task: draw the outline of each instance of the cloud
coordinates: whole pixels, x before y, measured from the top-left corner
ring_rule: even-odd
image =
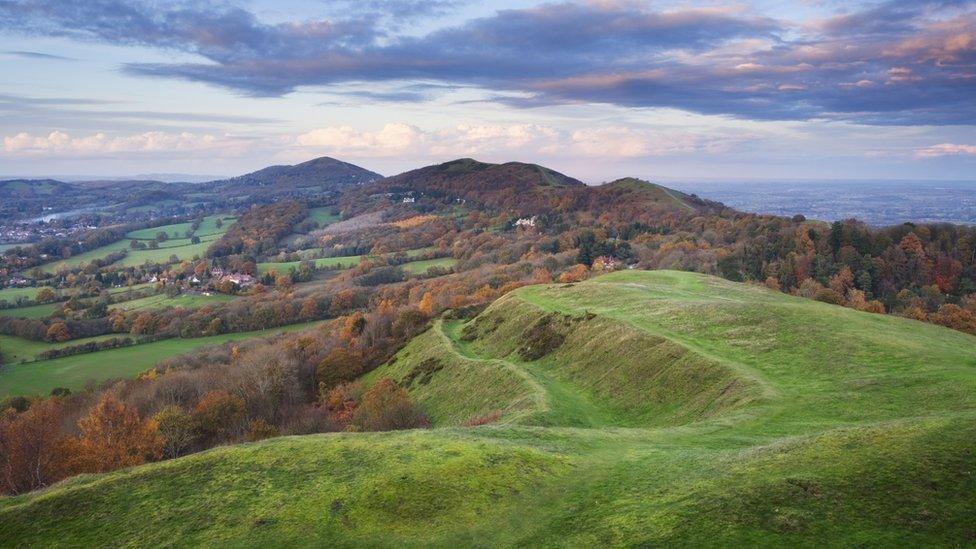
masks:
[[[522,9],[509,9],[423,34],[397,34],[387,21],[395,14],[433,15],[452,6],[453,2],[369,2],[366,8],[341,10],[331,19],[268,24],[246,10],[221,3],[136,4],[119,0],[0,0],[0,29],[178,51],[199,56],[200,62],[131,63],[123,68],[128,74],[203,82],[255,96],[281,96],[302,87],[419,81],[487,89],[501,102],[521,107],[576,103],[602,103],[630,107],[661,107],[754,120],[840,120],[879,125],[976,125],[976,2],[933,0],[879,2],[811,23],[776,20],[739,8],[654,8],[642,2],[598,1],[549,3]],[[364,98],[380,101],[427,101],[431,95],[409,90],[359,93]]]
[[[3,51],[2,54],[10,56],[33,60],[52,60],[71,61],[76,59],[73,58],[39,52],[27,51]]]
[[[919,158],[932,158],[946,156],[976,156],[976,145],[960,144],[946,143],[943,143],[921,148],[915,150],[915,156]]]
[[[570,131],[539,124],[514,124],[460,125],[428,131],[402,123],[391,123],[376,131],[360,131],[348,126],[335,126],[312,130],[296,137],[293,144],[309,153],[368,158],[389,157],[455,158],[464,156],[499,158],[530,155],[544,157],[623,159],[663,156],[699,152],[714,154],[729,152],[745,142],[758,138],[754,135],[740,135],[734,138],[676,130],[656,130],[609,126]]]
[[[129,135],[111,136],[101,132],[76,138],[62,131],[53,131],[46,135],[34,135],[24,132],[3,138],[3,152],[13,156],[100,156],[124,153],[204,153],[210,154],[214,151],[226,151],[238,150],[247,145],[246,141],[226,136],[217,136],[209,134],[150,132]]]

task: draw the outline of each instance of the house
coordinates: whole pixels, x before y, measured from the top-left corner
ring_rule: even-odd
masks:
[[[522,227],[526,228],[535,227],[536,223],[537,216],[533,216],[530,218],[521,218],[515,221],[514,226],[517,227]]]
[[[405,197],[402,199],[402,203],[415,203],[415,198],[413,197]]]
[[[617,267],[617,262],[613,257],[601,256],[596,259],[595,264],[596,268],[601,268],[605,271],[614,271]]]
[[[233,273],[224,276],[221,280],[222,282],[226,281],[242,287],[250,285],[254,283],[254,278],[250,275],[238,273]]]

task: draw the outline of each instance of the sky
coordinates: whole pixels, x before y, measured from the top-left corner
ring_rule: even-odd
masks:
[[[540,163],[594,184],[629,175],[649,179],[949,179],[976,180],[976,1],[930,0],[853,2],[826,0],[716,2],[600,0],[562,2],[431,0],[208,0],[198,1],[0,0],[0,176],[120,176],[173,174],[236,175],[272,164],[292,164],[320,156],[332,156],[388,175],[464,156],[490,162],[521,161]]]

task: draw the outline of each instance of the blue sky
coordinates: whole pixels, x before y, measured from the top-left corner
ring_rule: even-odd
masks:
[[[387,174],[465,155],[488,161],[522,160],[542,163],[593,183],[618,177],[727,179],[835,178],[976,179],[976,2],[945,0],[842,2],[827,0],[728,2],[648,2],[613,0],[544,3],[398,0],[130,2],[115,0],[0,0],[0,175],[126,175],[152,173],[238,174],[274,163],[294,163],[325,154]]]

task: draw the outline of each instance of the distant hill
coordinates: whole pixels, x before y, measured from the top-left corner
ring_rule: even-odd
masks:
[[[243,175],[209,183],[216,188],[223,190],[243,189],[248,190],[265,187],[273,187],[277,189],[300,189],[317,188],[327,190],[339,190],[347,187],[369,183],[380,179],[384,176],[355,165],[329,157],[321,157],[295,165],[275,165]]]
[[[500,164],[483,163],[468,157],[448,162],[412,170],[383,180],[384,185],[393,188],[401,188],[423,190],[468,191],[497,191],[505,189],[524,191],[539,187],[581,187],[585,185],[580,181],[540,165],[515,162]]]
[[[870,314],[698,274],[672,271],[623,271],[579,283],[526,286],[503,296],[473,320],[441,319],[363,381],[368,384],[385,375],[395,380],[431,415],[433,430],[293,436],[215,449],[182,458],[99,475],[83,475],[34,493],[0,499],[0,545],[159,545],[177,540],[184,545],[450,546],[537,547],[645,546],[716,547],[769,546],[969,546],[974,538],[976,455],[971,448],[976,432],[976,337],[903,318]]]

